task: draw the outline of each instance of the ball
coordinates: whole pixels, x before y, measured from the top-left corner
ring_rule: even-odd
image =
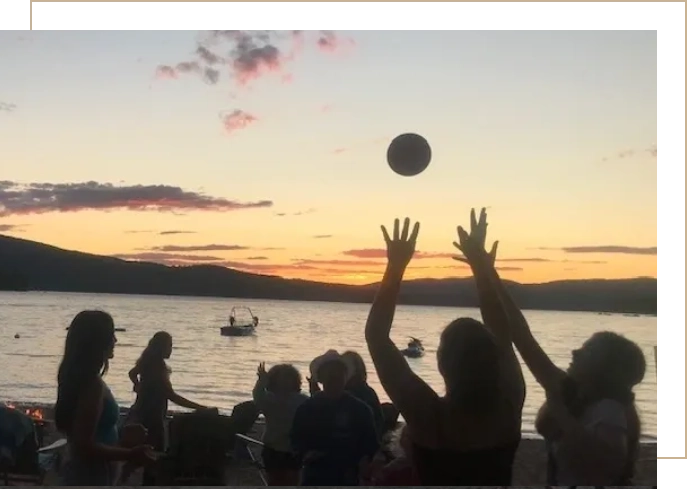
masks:
[[[417,134],[411,133],[406,133],[398,136],[393,139],[390,144],[387,151],[387,160],[390,167],[395,173],[404,176],[414,176],[419,174],[427,168],[431,159],[431,147],[425,138]]]

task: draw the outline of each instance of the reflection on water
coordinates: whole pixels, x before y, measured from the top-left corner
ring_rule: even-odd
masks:
[[[134,398],[127,373],[154,332],[167,329],[174,337],[174,352],[170,361],[175,389],[200,403],[229,409],[238,402],[248,399],[254,383],[258,362],[291,362],[306,375],[310,360],[329,348],[358,350],[368,361],[371,385],[377,389],[381,398],[386,398],[374,374],[364,342],[363,330],[369,305],[329,303],[170,297],[48,293],[31,292],[27,293],[0,293],[0,355],[3,360],[0,372],[0,400],[15,400],[53,403],[56,395],[56,374],[66,333],[65,328],[78,311],[88,308],[104,309],[112,314],[118,327],[128,330],[118,334],[118,343],[107,380],[119,401],[128,406]],[[653,347],[656,343],[656,318],[584,313],[527,311],[526,315],[540,343],[559,366],[564,367],[570,362],[570,350],[579,345],[595,331],[610,330],[622,333],[638,343],[644,349],[648,365],[645,381],[635,390],[645,434],[656,435],[656,381]],[[439,392],[444,390],[436,367],[435,354],[441,328],[457,316],[480,317],[477,309],[401,306],[397,312],[392,334],[398,345],[404,345],[410,335],[421,338],[428,352],[423,358],[408,360],[413,369]],[[219,327],[225,323],[232,305],[248,305],[261,320],[256,337],[220,337]],[[528,388],[523,423],[523,430],[532,430],[534,417],[543,399],[543,392],[524,367]]]

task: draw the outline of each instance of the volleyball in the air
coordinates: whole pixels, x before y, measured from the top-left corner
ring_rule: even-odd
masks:
[[[406,133],[398,136],[393,139],[390,144],[387,151],[387,161],[392,170],[398,174],[404,176],[414,176],[419,174],[427,168],[431,159],[431,147],[425,138],[417,134],[411,133]]]

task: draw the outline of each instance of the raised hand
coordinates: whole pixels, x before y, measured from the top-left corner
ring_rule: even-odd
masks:
[[[260,362],[258,367],[257,370],[257,374],[258,378],[263,379],[266,374],[265,362]]]
[[[416,243],[420,227],[420,223],[416,222],[413,227],[412,232],[410,232],[410,219],[405,217],[402,230],[399,230],[400,224],[399,219],[394,219],[393,240],[390,236],[385,226],[380,226],[386,243],[387,249],[388,266],[397,271],[404,271],[411,259],[415,251]]]
[[[492,266],[495,262],[498,246],[498,241],[494,242],[488,254],[485,249],[487,225],[486,209],[482,208],[480,213],[479,220],[477,220],[474,209],[471,210],[471,226],[469,235],[462,226],[458,226],[457,231],[459,241],[452,244],[465,256],[460,256],[454,257],[455,260],[463,262],[473,266],[480,264],[485,260]]]

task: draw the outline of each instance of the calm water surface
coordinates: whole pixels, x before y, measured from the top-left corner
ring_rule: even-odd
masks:
[[[152,334],[159,330],[166,330],[174,336],[174,352],[170,361],[174,386],[179,393],[198,402],[229,411],[236,403],[250,398],[258,363],[263,360],[269,365],[279,362],[293,363],[305,376],[311,359],[330,348],[358,350],[367,360],[371,383],[383,400],[387,399],[375,375],[365,346],[363,330],[370,305],[329,303],[200,298],[27,292],[23,293],[0,293],[0,400],[54,403],[56,392],[56,374],[66,334],[65,328],[78,311],[89,308],[104,309],[112,314],[118,327],[128,330],[118,334],[118,342],[107,380],[118,400],[125,406],[135,400],[127,374]],[[656,436],[656,379],[653,347],[656,343],[657,319],[653,317],[604,316],[593,313],[525,311],[527,318],[538,340],[559,366],[566,367],[570,361],[570,352],[594,332],[600,330],[612,330],[623,334],[635,341],[644,349],[648,365],[645,380],[636,390],[645,435]],[[404,345],[410,335],[423,339],[428,354],[424,358],[408,360],[413,369],[440,393],[444,390],[436,365],[435,354],[440,332],[445,325],[458,316],[480,317],[477,309],[401,306],[397,311],[392,336],[398,345]],[[254,337],[238,338],[220,337],[219,327],[225,323],[230,309],[235,305],[248,305],[260,319],[259,333]],[[522,430],[533,431],[533,419],[543,400],[543,391],[524,367],[528,390]]]

